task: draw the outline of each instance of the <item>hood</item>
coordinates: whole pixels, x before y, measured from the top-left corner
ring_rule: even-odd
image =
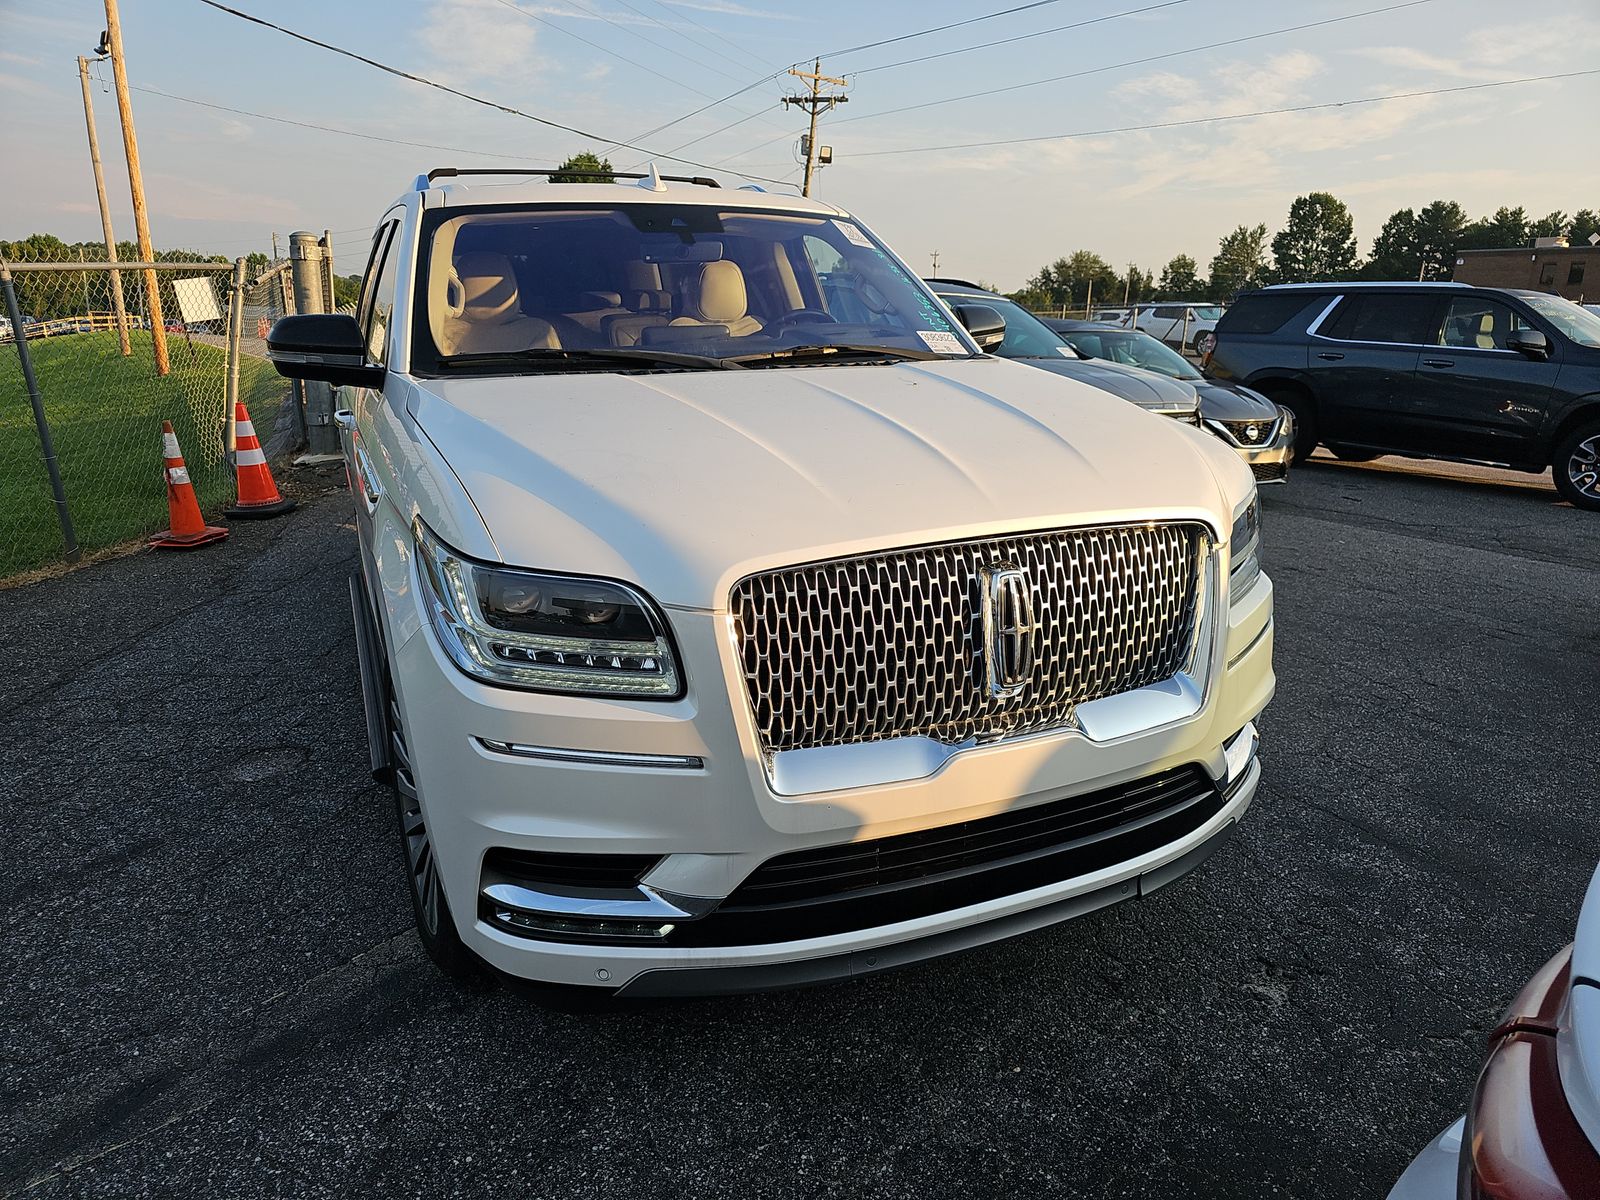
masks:
[[[1197,399],[1194,387],[1184,382],[1151,372],[1098,359],[1063,358],[1030,358],[1014,360],[1055,374],[1086,383],[1150,410],[1167,416],[1192,414],[1196,411]]]
[[[1278,411],[1276,405],[1261,394],[1241,385],[1208,380],[1191,384],[1199,395],[1202,418],[1209,420],[1231,421],[1240,420],[1272,421],[1276,419]]]
[[[1209,435],[1135,409],[1101,392],[1006,360],[982,358],[936,362],[646,374],[585,373],[424,381],[412,396],[412,413],[476,505],[503,561],[515,565],[618,578],[639,584],[665,605],[721,609],[733,583],[748,573],[825,558],[1010,531],[1150,518],[1201,519],[1226,534],[1232,508],[1249,491],[1248,473]]]

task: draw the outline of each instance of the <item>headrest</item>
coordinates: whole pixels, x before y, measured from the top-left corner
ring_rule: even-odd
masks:
[[[461,289],[461,310],[463,315],[474,320],[483,320],[508,313],[516,307],[519,294],[509,257],[491,252],[471,252],[459,256],[454,263],[454,273]]]
[[[699,319],[714,323],[734,323],[746,315],[748,302],[745,284],[740,268],[732,261],[720,260],[703,264],[699,273],[696,305]]]
[[[578,311],[588,311],[596,309],[621,308],[621,295],[615,292],[605,291],[586,291],[579,293],[578,298],[579,304],[583,307]]]
[[[1478,348],[1487,349],[1495,348],[1494,329],[1494,318],[1492,313],[1486,312],[1480,318],[1477,325],[1476,343]]]
[[[671,293],[664,290],[645,290],[635,293],[632,297],[632,307],[634,311],[639,313],[656,312],[669,312],[671,307]]]

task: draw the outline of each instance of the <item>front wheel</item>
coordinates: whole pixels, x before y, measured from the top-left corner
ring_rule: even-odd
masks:
[[[1600,511],[1600,422],[1592,422],[1578,428],[1563,438],[1556,448],[1553,460],[1554,483],[1561,495],[1576,507]]]

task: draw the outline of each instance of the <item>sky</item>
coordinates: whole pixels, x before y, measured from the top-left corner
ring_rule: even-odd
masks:
[[[1392,210],[1453,198],[1474,216],[1520,204],[1532,215],[1600,207],[1600,75],[1205,123],[1204,119],[1600,68],[1600,0],[1411,0],[1051,0],[981,21],[1024,0],[810,0],[804,5],[763,0],[231,0],[231,6],[385,63],[596,136],[567,133],[405,80],[188,0],[122,0],[124,37],[154,242],[231,255],[271,250],[271,233],[332,229],[339,272],[359,272],[374,221],[416,174],[439,165],[552,166],[578,150],[602,152],[621,170],[675,153],[703,166],[656,160],[661,169],[743,183],[737,172],[798,186],[797,141],[806,117],[778,101],[803,85],[782,71],[822,55],[824,74],[846,77],[848,102],[823,118],[819,140],[835,152],[813,193],[854,212],[923,272],[937,249],[941,273],[1018,288],[1044,264],[1081,247],[1153,271],[1181,252],[1207,267],[1220,236],[1241,223],[1279,229],[1296,194],[1329,190],[1350,205],[1362,254]],[[74,242],[101,237],[74,57],[91,53],[105,21],[97,0],[0,0],[0,161],[5,162],[0,239],[44,231]],[[117,237],[131,240],[133,228],[109,64],[98,65],[94,99]]]

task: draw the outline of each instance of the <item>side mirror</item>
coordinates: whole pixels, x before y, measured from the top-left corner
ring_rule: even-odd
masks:
[[[363,336],[355,318],[346,314],[307,314],[282,317],[272,326],[267,339],[268,357],[278,372],[285,377],[369,388],[381,387],[386,372],[384,366],[367,363]]]
[[[1507,348],[1517,351],[1530,358],[1543,360],[1548,359],[1550,352],[1549,342],[1544,332],[1534,329],[1519,329],[1511,332],[1507,338]]]
[[[1006,328],[1005,318],[991,306],[977,304],[957,304],[952,306],[955,315],[976,341],[980,349],[986,352],[998,347],[1004,340]]]

